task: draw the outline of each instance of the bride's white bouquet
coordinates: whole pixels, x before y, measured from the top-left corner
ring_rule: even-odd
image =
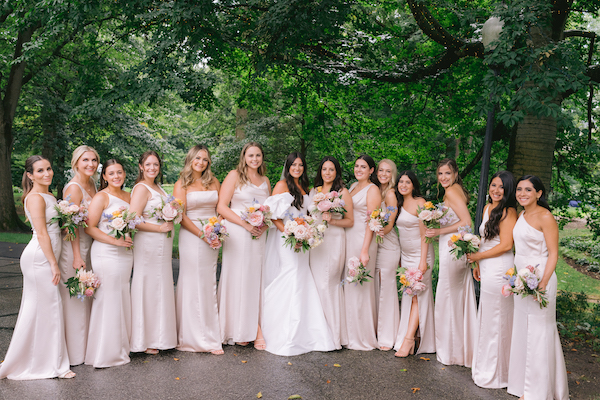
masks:
[[[285,244],[290,246],[296,252],[309,250],[318,246],[323,242],[324,233],[327,227],[324,223],[318,224],[315,219],[309,216],[304,217],[299,217],[286,221],[284,228],[284,235],[282,236],[285,240]]]

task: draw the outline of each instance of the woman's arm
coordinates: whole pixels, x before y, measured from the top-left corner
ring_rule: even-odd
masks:
[[[330,225],[345,228],[351,228],[354,224],[353,205],[352,198],[349,192],[345,187],[341,191],[342,195],[342,199],[345,204],[344,208],[347,210],[342,219],[335,219],[331,218],[331,213],[327,212],[323,213],[323,220],[326,220]]]
[[[109,202],[108,196],[104,192],[100,192],[94,196],[90,205],[88,215],[88,226],[84,231],[93,238],[93,239],[103,243],[124,247],[129,247],[133,245],[132,239],[128,237],[127,238],[121,237],[119,240],[103,232],[98,228],[98,224],[101,218],[103,210],[108,206]]]
[[[550,211],[546,211],[539,217],[539,221],[548,251],[548,259],[546,263],[544,274],[538,286],[540,290],[545,290],[551,277],[555,270],[558,259],[559,237],[559,232],[557,223]]]
[[[389,223],[384,229],[382,235],[385,235],[391,231],[395,225],[394,222],[396,220],[398,213],[398,205],[396,197],[394,191],[390,189],[386,194],[384,201],[386,207],[395,207],[395,211],[392,212],[390,218]]]
[[[238,214],[232,210],[229,206],[235,190],[235,186],[238,178],[238,172],[232,169],[228,174],[221,186],[219,194],[219,198],[217,208],[217,212],[225,218],[229,222],[239,225],[256,237],[260,237],[263,231],[262,229],[257,228],[242,220]]]
[[[505,210],[505,214],[499,225],[499,235],[500,243],[497,245],[486,251],[469,254],[466,256],[470,262],[477,262],[483,259],[492,258],[502,255],[513,248],[513,237],[512,232],[517,220],[517,214],[515,208],[508,208]]]
[[[380,207],[382,199],[381,198],[381,193],[378,187],[375,185],[368,189],[367,196],[367,214],[364,218],[369,218],[372,211]],[[361,251],[360,255],[360,259],[361,263],[365,266],[369,263],[369,247],[374,236],[374,232],[370,230],[369,225],[365,223],[365,234]]]
[[[472,221],[467,206],[465,197],[459,185],[456,184],[446,189],[445,202],[455,213],[460,220],[454,224],[440,228],[434,229],[426,229],[426,237],[433,237],[457,231],[458,227],[465,226],[472,226]]]
[[[142,216],[147,203],[152,196],[149,190],[143,185],[140,184],[135,186],[132,192],[129,210],[136,213],[137,216]],[[139,230],[147,232],[166,233],[173,230],[173,222],[166,222],[162,224],[155,224],[147,222],[143,222],[135,227]]]
[[[52,283],[56,286],[60,281],[61,276],[56,257],[53,251],[50,237],[47,230],[46,221],[46,203],[42,195],[30,194],[27,198],[27,209],[31,216],[31,222],[35,230],[38,241],[44,255],[50,264],[52,275]]]
[[[285,181],[279,181],[275,186],[272,193],[272,196],[279,194],[285,193],[290,191],[289,190],[287,184]],[[282,219],[274,219],[272,221],[279,231],[282,232],[284,231],[284,224]]]
[[[78,230],[74,240],[70,242],[71,244],[73,255],[73,263],[72,265],[74,269],[84,268],[86,267],[85,262],[81,257],[80,246],[80,238],[78,232],[80,231]],[[65,199],[69,198],[69,201],[75,204],[81,205],[83,199],[83,195],[80,188],[77,184],[71,184],[66,190],[63,195]]]

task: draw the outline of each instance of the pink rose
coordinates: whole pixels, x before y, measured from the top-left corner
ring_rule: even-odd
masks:
[[[348,271],[348,275],[352,277],[355,277],[357,274],[357,270],[355,269],[349,269]]]
[[[330,197],[331,198],[335,198],[339,196],[339,193],[336,191],[332,191],[329,193]]]
[[[332,204],[330,201],[326,200],[324,201],[322,201],[317,204],[317,208],[322,212],[326,212],[330,210],[332,208]]]
[[[93,296],[94,292],[94,289],[92,288],[87,288],[84,293],[86,297],[90,297]]]
[[[79,211],[79,206],[78,206],[74,204],[73,204],[69,206],[68,211],[72,213],[78,213]]]
[[[298,240],[305,240],[309,238],[310,236],[310,230],[304,225],[298,225],[294,233],[294,237]]]
[[[501,288],[501,292],[503,296],[508,297],[512,295],[511,288],[512,287],[508,284],[506,284]]]
[[[253,212],[248,215],[248,221],[251,225],[255,227],[259,227],[263,224],[264,218],[263,214],[260,212]]]
[[[356,257],[351,257],[348,261],[348,268],[352,270],[353,269],[358,269],[360,265],[360,260]]]
[[[426,285],[422,282],[419,281],[414,283],[413,288],[415,292],[415,293],[423,291],[426,287]]]
[[[319,192],[315,194],[313,198],[313,202],[318,203],[322,201],[327,199],[327,195],[325,193]]]
[[[178,211],[173,207],[169,204],[168,204],[163,207],[162,212],[162,213],[164,220],[168,221],[172,221],[173,220],[177,217]]]
[[[412,295],[413,293],[413,292],[410,287],[408,288],[406,288],[405,293],[408,295]]]
[[[433,217],[433,213],[429,210],[424,210],[419,213],[418,218],[423,221],[430,221],[432,218]]]

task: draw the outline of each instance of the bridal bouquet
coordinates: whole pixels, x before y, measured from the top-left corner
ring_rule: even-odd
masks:
[[[287,221],[284,226],[283,238],[285,239],[285,244],[290,246],[296,252],[309,250],[318,246],[323,243],[324,232],[327,227],[324,223],[318,224],[315,219],[309,216],[304,217],[298,217]]]
[[[534,300],[538,302],[541,309],[548,305],[548,300],[546,294],[546,290],[540,290],[538,287],[543,275],[538,265],[534,266],[529,265],[519,271],[514,267],[508,270],[504,276],[508,283],[503,286],[501,290],[502,294],[507,297],[513,294],[521,295],[523,297],[532,296]]]
[[[357,257],[351,257],[348,261],[347,265],[348,269],[347,276],[342,282],[342,285],[346,283],[351,283],[360,284],[362,286],[364,282],[370,282],[369,278],[374,279],[370,274],[370,270],[367,270]]]
[[[453,234],[448,242],[448,246],[451,248],[450,252],[454,254],[456,261],[462,257],[467,254],[477,252],[479,248],[480,244],[480,238],[472,233],[470,226],[464,226],[458,228],[458,234]],[[471,263],[471,267],[475,267],[477,263]]]
[[[77,270],[77,271],[75,276],[68,279],[65,284],[67,287],[71,298],[77,296],[82,302],[86,298],[92,297],[96,290],[100,286],[100,282],[98,278],[93,272],[84,270],[85,269],[81,268]]]
[[[222,225],[219,221],[217,217],[212,217],[206,220],[198,219],[202,225],[202,235],[200,239],[206,238],[209,243],[213,243],[218,239],[219,245],[215,247],[210,246],[216,250],[220,248],[225,239],[229,236],[226,226]]]
[[[181,223],[182,218],[184,209],[182,200],[178,199],[171,195],[167,198],[166,202],[161,196],[161,205],[153,209],[150,213],[150,217],[155,217],[159,221],[172,222],[175,224]],[[171,237],[172,231],[167,232],[167,237]]]
[[[379,244],[383,243],[383,231],[385,227],[389,224],[389,220],[392,214],[397,208],[389,206],[385,209],[380,208],[373,210],[368,220],[369,229],[375,233],[376,233],[376,242]]]
[[[103,214],[103,217],[108,218],[108,227],[111,229],[109,235],[113,236],[117,239],[124,237],[129,237],[133,239],[134,236],[137,231],[136,226],[143,222],[143,218],[136,215],[136,212],[130,212],[127,206],[122,206],[111,214]],[[133,248],[133,246],[126,248],[129,250]]]
[[[416,295],[423,291],[427,286],[422,282],[423,274],[418,267],[410,267],[408,268],[398,268],[397,272],[400,277],[401,288],[399,290],[403,294],[412,295]]]
[[[71,196],[67,196],[67,198],[59,202],[54,207],[58,214],[57,216],[51,218],[52,223],[57,222],[61,230],[66,228],[67,232],[64,241],[73,241],[76,237],[76,233],[79,228],[87,228],[88,210],[84,205],[77,205],[69,201]]]
[[[254,200],[251,206],[241,213],[240,217],[244,221],[257,228],[270,227],[273,225],[272,220],[272,213],[268,205],[262,205],[255,200]],[[252,239],[258,239],[253,234]]]
[[[436,205],[429,201],[424,204],[422,208],[419,205],[417,208],[417,216],[424,224],[428,228],[432,229],[436,229],[440,228],[442,224],[446,224],[447,221],[451,215],[448,215],[449,211],[449,208],[440,203]],[[426,243],[433,243],[434,239],[427,237],[426,239]]]
[[[317,193],[313,196],[313,204],[310,205],[309,208],[311,215],[315,215],[319,213],[330,212],[334,212],[342,214],[342,215],[347,212],[345,208],[345,202],[342,198],[342,193],[335,191],[331,191],[328,193],[322,193],[322,187],[317,187],[316,189]]]

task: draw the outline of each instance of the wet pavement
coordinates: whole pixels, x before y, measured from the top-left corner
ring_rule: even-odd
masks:
[[[225,346],[225,354],[220,356],[204,353],[192,353],[173,350],[162,352],[158,355],[132,354],[131,364],[104,369],[83,365],[71,368],[78,376],[70,380],[51,379],[32,381],[13,381],[4,379],[0,381],[0,399],[147,399],[257,399],[260,393],[262,399],[285,399],[297,394],[305,399],[517,399],[502,389],[494,390],[479,388],[471,381],[471,369],[458,366],[446,366],[436,362],[435,355],[421,355],[400,359],[394,357],[393,351],[386,352],[375,350],[368,352],[345,350],[323,353],[316,352],[292,357],[283,357],[256,350],[251,347]],[[0,244],[0,361],[4,357],[11,338],[18,313],[22,288],[22,279],[18,258],[24,245]]]

